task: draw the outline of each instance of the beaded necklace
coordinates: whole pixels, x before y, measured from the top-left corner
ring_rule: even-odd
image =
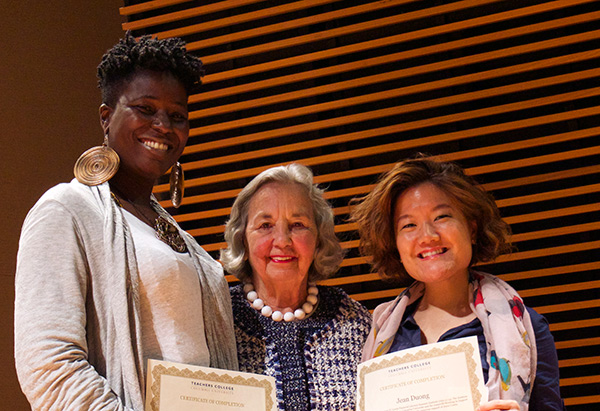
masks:
[[[301,320],[309,316],[314,310],[315,305],[318,303],[318,289],[315,284],[309,284],[307,300],[301,307],[292,312],[290,311],[285,313],[285,314],[280,311],[275,311],[269,306],[265,304],[263,300],[259,298],[252,283],[246,283],[243,288],[247,299],[252,307],[258,311],[264,316],[278,322],[282,320],[288,322],[296,320]]]

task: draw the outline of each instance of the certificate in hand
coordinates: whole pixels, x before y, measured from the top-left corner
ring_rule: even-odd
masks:
[[[384,355],[359,364],[357,386],[358,390],[357,403],[357,411],[382,411],[475,410],[479,405],[487,400],[487,390],[484,384],[477,338],[473,336],[459,339],[420,346]]]
[[[147,389],[145,411],[190,411],[194,410],[211,411],[236,410],[263,411],[277,411],[277,404],[275,394],[275,379],[268,376],[175,363],[149,359],[148,364]]]

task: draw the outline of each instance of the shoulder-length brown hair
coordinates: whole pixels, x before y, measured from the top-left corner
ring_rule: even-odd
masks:
[[[511,230],[509,225],[501,219],[500,213],[492,196],[488,193],[471,177],[465,174],[462,168],[453,163],[436,161],[431,158],[422,157],[398,162],[391,170],[380,177],[376,186],[368,195],[352,201],[351,220],[357,223],[360,236],[360,250],[363,255],[370,256],[373,269],[386,279],[398,280],[406,285],[413,281],[402,265],[396,244],[393,216],[397,198],[409,188],[425,183],[431,183],[443,191],[455,201],[467,220],[476,224],[472,257],[470,265],[494,260],[497,256],[511,249],[510,240]]]

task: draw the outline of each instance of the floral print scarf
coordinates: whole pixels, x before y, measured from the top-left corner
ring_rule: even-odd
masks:
[[[535,343],[535,336],[530,318],[521,298],[512,287],[495,276],[481,272],[471,271],[470,284],[471,308],[481,322],[487,346],[486,358],[490,366],[487,386],[490,400],[499,399],[511,399],[519,402],[522,410],[527,410],[536,370],[537,354]],[[395,300],[379,305],[373,313],[373,326],[363,350],[362,361],[385,354],[389,351],[402,320],[406,308],[423,295],[425,288],[423,283],[415,282],[401,293]]]

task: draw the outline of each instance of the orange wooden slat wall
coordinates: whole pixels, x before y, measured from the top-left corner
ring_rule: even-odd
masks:
[[[526,303],[546,315],[557,344],[561,371],[561,390],[570,411],[600,407],[600,319],[600,30],[600,0],[519,1],[515,0],[463,0],[450,2],[341,0],[284,1],[238,0],[203,2],[179,0],[157,0],[125,5],[119,12],[128,19],[122,26],[138,35],[183,36],[192,52],[205,62],[206,74],[202,93],[190,97],[191,136],[182,158],[187,184],[182,208],[170,212],[215,258],[223,244],[223,226],[235,196],[255,174],[272,166],[297,161],[312,167],[318,182],[326,188],[336,216],[336,232],[348,254],[338,274],[322,283],[341,287],[371,309],[396,295],[401,289],[380,280],[359,252],[355,225],[348,222],[349,199],[369,192],[379,175],[401,159],[423,152],[460,164],[493,193],[504,217],[513,226],[515,251],[479,268],[502,277],[522,292]],[[155,195],[168,208],[166,176],[155,187]]]

